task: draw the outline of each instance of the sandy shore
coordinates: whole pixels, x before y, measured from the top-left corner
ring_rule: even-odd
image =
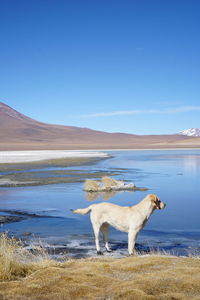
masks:
[[[42,150],[40,151],[0,151],[0,163],[17,163],[30,162],[46,160],[52,159],[71,158],[81,158],[79,157],[98,158],[109,157],[108,153],[97,151],[86,151],[88,150],[82,151],[78,151],[50,150],[44,151],[46,150]]]

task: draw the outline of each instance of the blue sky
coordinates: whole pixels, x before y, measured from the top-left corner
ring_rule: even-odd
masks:
[[[44,122],[77,126],[112,132],[125,132],[139,134],[146,134],[175,133],[190,127],[200,127],[200,0],[131,0],[90,0],[0,0],[0,101],[4,102],[19,111],[31,117]]]

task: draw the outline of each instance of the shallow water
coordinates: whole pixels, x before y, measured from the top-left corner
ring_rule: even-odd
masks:
[[[134,182],[136,186],[149,188],[149,192],[121,192],[113,195],[97,194],[98,198],[92,201],[87,201],[87,196],[82,190],[82,183],[70,183],[32,187],[0,188],[0,210],[19,210],[31,213],[35,213],[46,217],[27,217],[24,221],[1,225],[1,231],[7,230],[12,234],[22,237],[28,242],[33,240],[36,244],[39,240],[48,245],[54,255],[64,255],[77,257],[95,255],[95,250],[92,230],[88,216],[73,215],[69,210],[74,208],[85,207],[93,203],[108,201],[121,205],[128,206],[136,204],[148,193],[155,193],[167,206],[165,210],[155,211],[143,230],[138,236],[137,245],[138,250],[147,251],[152,248],[164,250],[179,255],[186,255],[190,252],[195,253],[200,253],[200,220],[199,216],[200,208],[200,150],[146,150],[142,151],[108,151],[113,157],[99,162],[93,165],[73,167],[69,169],[95,173],[95,171],[113,171],[118,174],[115,178]],[[117,257],[127,254],[127,234],[112,229],[110,234],[111,247],[116,250],[111,254]],[[31,236],[23,237],[23,232],[31,232]]]

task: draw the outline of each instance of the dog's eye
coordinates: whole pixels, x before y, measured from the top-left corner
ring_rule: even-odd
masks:
[[[161,207],[160,206],[161,201],[159,200],[158,199],[155,203],[157,207]]]

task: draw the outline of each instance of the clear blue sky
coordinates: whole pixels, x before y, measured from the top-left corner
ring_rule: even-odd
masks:
[[[19,111],[31,117],[44,122],[78,126],[112,132],[125,132],[143,134],[175,133],[190,127],[200,127],[200,0],[120,0],[10,0],[0,0],[0,101],[4,102]]]

